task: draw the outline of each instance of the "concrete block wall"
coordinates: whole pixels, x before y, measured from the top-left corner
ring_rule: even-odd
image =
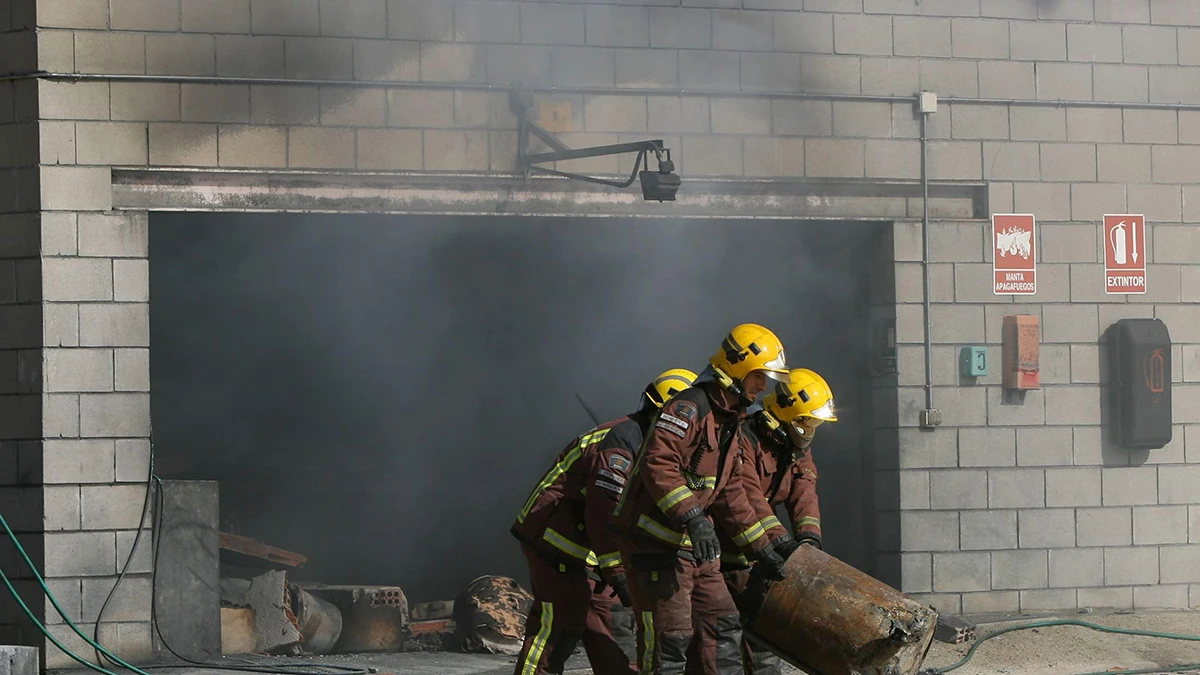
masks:
[[[564,142],[577,146],[662,137],[685,175],[882,180],[919,178],[919,122],[908,100],[785,99],[763,94],[909,96],[923,88],[957,99],[930,117],[930,175],[935,180],[987,181],[992,211],[1035,212],[1041,229],[1040,293],[1020,303],[990,294],[987,228],[957,207],[934,208],[932,280],[935,397],[945,424],[931,433],[915,429],[923,395],[919,203],[901,203],[893,236],[895,305],[871,310],[898,321],[900,374],[876,380],[880,490],[877,544],[903,588],[950,610],[1200,605],[1200,499],[1186,490],[1200,460],[1189,393],[1200,372],[1193,312],[1198,295],[1200,111],[1140,108],[1136,104],[1200,104],[1200,11],[1179,0],[962,0],[916,3],[881,0],[683,0],[672,2],[461,0],[12,0],[0,14],[0,40],[18,70],[167,77],[168,82],[23,80],[0,85],[1,211],[0,255],[0,341],[0,423],[2,500],[32,505],[28,534],[61,596],[87,625],[132,540],[149,450],[147,215],[112,210],[111,168],[514,172],[517,136],[506,87],[514,83],[590,90],[537,97],[569,108]],[[1103,329],[1122,316],[1160,316],[1176,338],[1176,440],[1165,450],[1130,455],[1107,446],[1103,425]],[[995,378],[967,384],[956,377],[956,350],[963,344],[988,344],[995,363],[1002,315],[1024,310],[1043,317],[1043,388],[1019,406],[1003,403]],[[1151,247],[1148,295],[1113,299],[1102,294],[1098,219],[1112,210],[1146,213]],[[135,658],[150,651],[146,577],[134,576],[106,618],[107,642]],[[558,168],[601,173],[628,171],[632,157],[580,160]],[[169,81],[171,75],[239,79],[223,83]],[[65,665],[62,653],[49,649],[47,665]],[[290,84],[255,83],[254,78],[294,79]]]

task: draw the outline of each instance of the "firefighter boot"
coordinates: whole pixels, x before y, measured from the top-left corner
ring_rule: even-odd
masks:
[[[734,614],[718,617],[715,624],[716,632],[716,648],[715,652],[716,660],[715,666],[717,675],[741,675],[743,668],[741,654],[742,632],[739,615]]]
[[[689,634],[668,634],[664,633],[661,638],[662,642],[660,649],[660,660],[659,667],[653,675],[684,675],[687,664],[687,652],[693,636]]]

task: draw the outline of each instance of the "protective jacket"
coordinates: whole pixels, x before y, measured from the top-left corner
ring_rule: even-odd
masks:
[[[648,410],[639,412],[603,424],[576,438],[559,453],[549,471],[539,482],[526,501],[510,531],[516,538],[545,557],[569,566],[598,565],[604,572],[614,574],[623,573],[623,567],[609,523],[628,476],[651,414]]]
[[[748,473],[736,471],[737,460],[754,452],[754,447],[741,422],[745,413],[733,397],[714,383],[704,382],[678,393],[660,410],[648,432],[628,483],[613,517],[612,526],[622,541],[622,549],[634,555],[691,552],[691,542],[682,525],[697,512],[708,512],[719,532],[724,531],[736,545],[750,551],[758,551],[768,545],[757,509],[750,502],[743,480]]]

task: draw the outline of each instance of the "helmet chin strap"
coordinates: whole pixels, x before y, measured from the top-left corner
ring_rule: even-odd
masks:
[[[715,381],[724,389],[737,397],[739,405],[743,408],[748,408],[756,402],[747,397],[740,380],[731,377],[719,369],[714,367],[713,370]]]

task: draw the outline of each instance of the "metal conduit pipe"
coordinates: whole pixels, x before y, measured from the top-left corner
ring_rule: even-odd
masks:
[[[408,82],[280,78],[80,73],[34,71],[0,76],[0,82],[36,79],[78,82],[96,81],[119,82],[147,82],[193,84],[287,85],[426,90],[459,90],[509,93],[515,86],[478,83],[426,82]],[[545,85],[526,87],[530,91],[538,94],[724,98],[747,99],[810,100],[855,102],[908,103],[913,100],[913,95],[882,95],[786,92],[770,92],[659,88],[586,87]],[[953,105],[1005,105],[1043,107],[1183,110],[1200,110],[1200,103],[1130,102],[944,97],[939,101]]]
[[[919,94],[916,105],[920,118],[920,154],[922,197],[922,264],[923,286],[923,317],[925,380],[925,408],[920,417],[920,428],[930,429],[941,424],[940,412],[934,408],[934,400],[932,366],[930,256],[929,180],[928,163],[928,119],[931,112],[926,110]]]

